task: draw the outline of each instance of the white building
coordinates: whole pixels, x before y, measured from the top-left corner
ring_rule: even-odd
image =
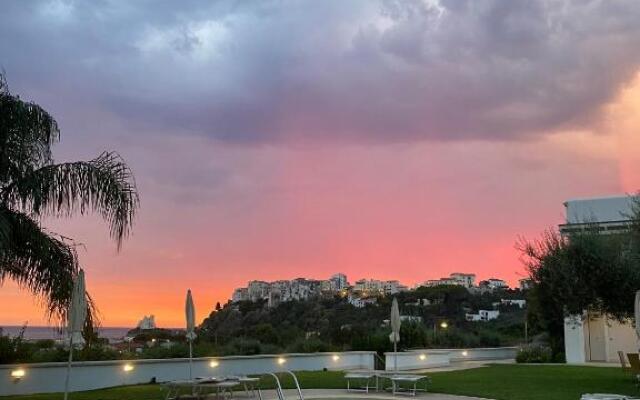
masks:
[[[450,278],[457,282],[458,284],[467,288],[471,288],[471,287],[475,286],[476,274],[455,272],[450,275]]]
[[[335,290],[341,290],[346,289],[349,285],[346,274],[338,273],[332,276],[329,280],[333,282],[335,286]]]
[[[367,292],[383,292],[384,283],[382,281],[373,279],[361,279],[356,281],[353,287],[354,291]]]
[[[501,313],[497,310],[479,310],[478,313],[467,313],[465,316],[467,321],[484,321],[482,322],[493,320],[498,318]]]
[[[492,278],[485,280],[480,283],[480,286],[484,287],[490,290],[502,289],[506,289],[508,288],[508,284],[503,280],[501,279]]]
[[[400,318],[401,322],[414,323],[422,323],[423,319],[423,318],[419,316],[405,315],[401,315]]]
[[[248,283],[248,296],[250,301],[255,301],[268,298],[270,291],[270,285],[268,282],[260,281],[255,280]]]
[[[337,293],[344,290],[348,287],[347,277],[343,274],[335,274],[330,279],[322,281],[302,278],[298,278],[291,280],[281,280],[270,282],[255,280],[248,282],[247,288],[239,288],[235,289],[232,295],[232,302],[237,302],[245,300],[255,301],[262,300],[267,300],[269,306],[275,306],[280,303],[295,300],[304,300],[322,293],[323,292],[333,292]]]
[[[565,350],[566,359],[568,363],[584,363],[590,361],[600,361],[619,362],[617,352],[632,353],[637,352],[639,345],[637,336],[631,322],[621,323],[606,316],[595,314],[587,314],[586,312],[582,315],[576,315],[565,318],[564,324]],[[560,232],[565,235],[581,231],[590,226],[597,225],[600,232],[604,234],[618,232],[623,232],[629,228],[631,222],[628,216],[632,214],[634,198],[627,196],[610,197],[570,200],[564,203],[566,211],[566,222],[559,226]]]
[[[476,274],[453,272],[450,276],[446,278],[442,278],[435,280],[428,280],[416,286],[423,286],[430,287],[448,285],[465,286],[463,287],[470,288],[475,286]]]
[[[522,299],[501,299],[500,304],[510,306],[517,306],[521,309],[525,308],[526,306],[526,300]]]
[[[519,286],[520,290],[527,290],[532,288],[533,286],[533,280],[529,278],[522,278],[524,279],[519,279]]]
[[[403,285],[397,280],[389,280],[385,281],[373,279],[361,279],[354,282],[353,291],[361,293],[365,297],[379,295],[390,295],[409,290],[407,286]]]
[[[150,330],[155,329],[157,328],[154,315],[148,315],[150,316],[145,316],[138,322],[137,327],[138,329],[143,330]]]
[[[246,288],[239,288],[235,289],[232,295],[232,302],[236,302],[249,300],[248,289]]]
[[[357,308],[363,308],[368,305],[373,305],[377,304],[377,298],[373,297],[348,297],[348,302],[352,305]]]
[[[395,280],[392,280],[388,281],[384,281],[383,284],[383,291],[385,295],[391,295],[406,291],[408,290],[408,287],[399,283],[399,281]]]
[[[629,196],[612,196],[608,197],[568,200],[564,203],[566,214],[565,223],[559,226],[561,234],[569,234],[573,232],[578,232],[595,224],[602,233],[622,232],[629,229],[631,222],[629,218],[633,211],[634,198]]]

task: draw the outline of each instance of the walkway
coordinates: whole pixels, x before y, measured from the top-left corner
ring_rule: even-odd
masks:
[[[399,395],[393,396],[389,393],[376,392],[364,393],[358,393],[348,392],[344,389],[307,389],[302,391],[306,400],[335,399],[344,400],[352,399],[367,400],[394,400],[411,399],[414,397]],[[419,392],[415,398],[429,400],[479,400],[479,398],[435,393],[429,393]],[[284,390],[285,398],[289,400],[299,400],[297,390]],[[276,392],[272,390],[262,391],[264,400],[277,400]]]

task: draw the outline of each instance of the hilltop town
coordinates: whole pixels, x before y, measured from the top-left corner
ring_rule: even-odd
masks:
[[[246,301],[266,301],[269,307],[275,307],[281,303],[296,300],[305,300],[315,296],[328,295],[338,295],[348,299],[349,303],[358,308],[377,303],[379,296],[390,296],[422,287],[453,286],[461,286],[473,293],[482,293],[499,289],[509,289],[506,280],[491,278],[476,283],[476,275],[472,273],[465,273],[455,272],[446,277],[434,280],[428,280],[415,285],[412,289],[396,280],[360,279],[350,284],[345,274],[337,273],[325,280],[298,278],[291,280],[279,280],[271,282],[256,280],[249,281],[246,287],[235,288],[230,302],[235,303]],[[520,289],[528,289],[530,283],[528,279],[520,279],[519,284]]]

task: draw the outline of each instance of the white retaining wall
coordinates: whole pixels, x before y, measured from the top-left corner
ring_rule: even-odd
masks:
[[[388,371],[394,371],[397,363],[397,370],[406,370],[430,368],[448,366],[450,365],[450,355],[449,351],[433,350],[422,350],[424,351],[392,352],[385,353],[385,369]]]
[[[256,374],[289,370],[318,370],[373,369],[375,352],[352,352],[295,354],[244,356],[196,358],[192,361],[193,377]],[[73,362],[70,391],[88,390],[123,385],[147,383],[154,379],[159,382],[189,378],[189,359],[163,359],[161,360],[150,360]],[[42,363],[18,365],[0,365],[0,396],[25,394],[58,392],[63,391],[66,372],[66,363]],[[11,378],[12,371],[24,369],[24,377],[18,380]],[[125,366],[134,367],[129,370]]]
[[[448,366],[451,362],[508,359],[515,359],[518,349],[517,347],[500,347],[496,348],[480,348],[458,349],[418,349],[405,352],[392,353],[394,352],[385,353],[385,364],[386,370],[394,370],[394,361],[397,354],[398,370],[409,370],[430,368]]]

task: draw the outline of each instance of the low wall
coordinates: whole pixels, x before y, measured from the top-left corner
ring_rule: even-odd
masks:
[[[397,364],[397,370],[404,370],[421,369],[448,366],[450,365],[450,355],[449,351],[435,350],[424,350],[420,351],[398,352],[391,352],[385,353],[385,369],[388,371],[392,371],[396,369],[396,362]]]
[[[193,377],[204,376],[257,374],[290,370],[317,370],[374,369],[374,352],[352,352],[268,355],[195,358],[192,365]],[[189,359],[163,359],[161,360],[130,360],[79,362],[74,362],[72,367],[70,390],[75,391],[96,389],[114,386],[147,383],[154,379],[159,382],[189,378]],[[0,365],[0,396],[58,392],[63,391],[66,374],[66,363],[41,363],[18,365]],[[12,378],[12,371],[23,370],[25,375],[18,380]]]
[[[394,352],[385,353],[385,364],[386,370],[394,370],[394,364],[396,355],[398,356],[397,361],[399,370],[405,370],[422,369],[447,366],[452,362],[490,360],[515,359],[518,349],[517,347],[499,347],[495,348],[480,348],[458,349],[416,349],[405,352],[392,353]]]
[[[499,347],[497,348],[481,348],[459,349],[447,349],[450,353],[450,358],[452,362],[459,361],[471,361],[492,360],[515,359],[518,351],[518,347]]]

